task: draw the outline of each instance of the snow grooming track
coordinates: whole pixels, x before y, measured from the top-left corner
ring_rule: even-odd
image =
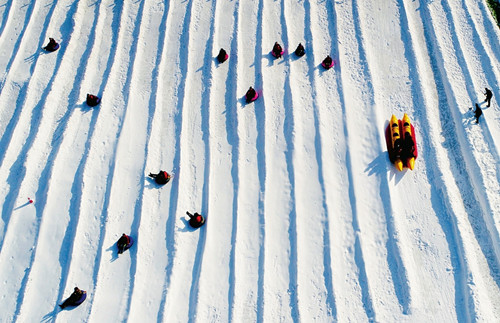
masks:
[[[160,134],[160,143],[162,147],[164,142],[173,143],[173,153],[163,153],[168,160],[172,159],[172,165],[180,165],[181,154],[180,149],[181,134],[183,121],[183,98],[185,94],[185,90],[188,61],[184,52],[188,47],[189,34],[187,30],[190,19],[191,2],[184,6],[176,6],[175,3],[169,6],[165,36],[165,49],[161,61],[159,87],[159,93],[163,93],[159,105],[166,107],[162,116],[162,121],[168,122],[167,127],[160,126],[165,129]],[[176,282],[173,278],[175,266],[174,260],[177,256],[177,223],[180,181],[182,176],[177,175],[172,183],[170,201],[168,205],[168,217],[165,227],[165,237],[167,257],[164,275],[163,292],[157,317],[157,321],[167,321],[165,316],[170,315],[169,302],[172,293],[171,284]],[[181,19],[176,20],[175,17],[184,17]],[[171,78],[175,81],[170,82]]]
[[[264,0],[260,18],[262,29],[261,43],[263,47],[264,60],[267,60],[267,66],[261,67],[262,83],[262,88],[265,93],[265,107],[255,107],[258,134],[257,141],[257,150],[264,155],[264,163],[267,169],[272,169],[272,172],[266,172],[264,190],[263,211],[265,218],[265,236],[274,239],[264,239],[264,297],[263,320],[275,322],[282,321],[292,322],[299,319],[297,296],[296,269],[296,250],[291,249],[296,242],[296,214],[290,194],[291,183],[289,181],[288,167],[286,157],[286,142],[284,137],[285,109],[287,91],[290,87],[286,80],[289,70],[289,56],[286,49],[283,57],[277,60],[270,52],[274,44],[277,40],[285,50],[288,46],[286,36],[286,23],[281,17],[282,10],[280,1]],[[261,118],[257,113],[266,113]],[[264,143],[260,143],[259,136]]]
[[[97,304],[113,301],[115,312],[106,307],[93,307],[90,317],[90,321],[111,321],[119,318],[123,320],[129,317],[131,300],[135,285],[135,279],[137,268],[137,262],[138,228],[142,220],[141,211],[143,203],[145,163],[148,149],[147,145],[151,131],[151,121],[154,114],[155,105],[150,105],[152,84],[146,81],[153,75],[156,63],[155,59],[157,52],[154,47],[159,43],[152,30],[158,30],[158,26],[150,26],[151,8],[151,1],[142,1],[138,7],[131,10],[130,17],[135,17],[129,45],[133,50],[128,70],[130,81],[129,90],[125,93],[130,93],[126,101],[126,111],[117,145],[113,178],[110,195],[107,220],[104,226],[102,239],[108,248],[102,251],[98,258],[103,259],[103,252],[110,254],[110,261],[100,261],[94,299]],[[125,232],[131,235],[136,242],[133,248],[122,256],[119,262],[112,262],[119,256],[116,252],[116,240]],[[127,284],[121,279],[128,276]],[[148,107],[146,113],[144,107]]]
[[[75,283],[87,291],[87,300],[81,310],[74,312],[65,312],[61,313],[65,319],[77,315],[82,321],[88,321],[92,311],[92,306],[94,302],[92,286],[97,286],[100,265],[105,234],[105,224],[108,219],[114,172],[119,138],[123,128],[123,122],[126,112],[131,80],[131,70],[128,66],[135,56],[136,47],[131,45],[132,39],[136,38],[137,32],[132,31],[135,19],[129,19],[137,14],[135,10],[126,4],[122,7],[117,5],[120,20],[119,25],[113,27],[111,32],[116,33],[116,53],[113,47],[111,53],[113,59],[108,67],[110,77],[106,82],[106,87],[101,95],[106,98],[106,104],[100,104],[101,111],[95,125],[95,129],[89,148],[87,162],[84,168],[82,180],[84,184],[81,193],[80,215],[76,229],[70,265],[66,281]],[[107,10],[114,12],[114,8],[104,5]],[[72,284],[64,289],[72,288]]]
[[[57,91],[54,84],[60,69],[61,61],[54,62],[54,56],[45,63],[45,67],[41,64],[35,68],[31,80],[22,88],[26,89],[22,95],[23,107],[34,105],[33,113],[31,118],[29,134],[20,130],[14,132],[12,140],[17,140],[19,131],[23,144],[9,142],[9,146],[2,164],[3,167],[15,158],[9,168],[10,173],[6,181],[10,190],[5,196],[5,201],[3,211],[3,218],[5,225],[5,235],[0,236],[1,245],[0,262],[0,271],[7,274],[13,269],[15,273],[9,275],[11,281],[19,282],[20,286],[13,283],[9,285],[13,290],[6,288],[2,290],[2,298],[9,294],[5,307],[10,306],[12,310],[2,308],[0,312],[14,315],[9,319],[17,319],[24,299],[27,284],[35,258],[44,201],[40,199],[40,206],[36,205],[20,212],[26,215],[26,217],[16,217],[10,222],[12,213],[20,208],[14,208],[14,204],[22,204],[17,201],[19,195],[23,196],[22,200],[25,201],[24,197],[31,194],[35,190],[38,174],[37,166],[44,163],[44,156],[49,155],[50,146],[45,144],[53,131],[55,115],[59,112],[57,108],[50,108],[42,109],[53,91]],[[62,24],[64,26],[71,21],[72,13],[71,9]],[[16,232],[24,232],[26,231],[32,234],[25,234],[20,240]],[[29,119],[26,107],[21,119]],[[61,7],[55,6],[50,8],[49,15]],[[53,19],[50,23],[55,24],[59,23],[58,19]],[[37,98],[39,93],[43,93],[42,98]],[[13,301],[17,301],[14,311]],[[11,158],[11,151],[15,151],[13,156]],[[47,122],[39,122],[38,118]],[[3,260],[6,256],[10,261]],[[50,28],[48,22],[45,28]],[[16,273],[23,276],[16,277]],[[20,152],[17,147],[22,147]],[[26,270],[18,270],[23,267]],[[44,21],[48,21],[46,16]]]
[[[181,219],[175,219],[176,227],[176,235],[175,246],[182,246],[175,251],[175,259],[183,259],[172,265],[171,276],[162,320],[167,321],[187,321],[195,318],[190,315],[195,313],[198,289],[198,284],[204,248],[206,234],[205,227],[193,231],[185,219],[185,210],[193,212],[198,211],[203,213],[203,192],[205,188],[206,176],[205,171],[207,151],[203,142],[201,94],[203,86],[202,81],[196,74],[203,69],[204,60],[199,53],[207,53],[203,49],[207,41],[201,41],[202,47],[198,47],[197,36],[203,35],[203,31],[211,31],[210,24],[213,18],[213,10],[205,9],[210,4],[191,1],[187,6],[182,28],[182,34],[179,47],[185,51],[178,54],[182,56],[179,65],[185,77],[179,85],[179,112],[181,115],[180,126],[178,147],[180,158],[178,164],[191,165],[185,168],[181,168],[178,173],[179,186],[178,190],[186,193],[178,197],[176,204],[176,210],[182,210],[180,214],[171,211],[171,216],[175,215]],[[181,299],[185,300],[182,305],[176,304],[175,299]],[[205,20],[205,13],[211,18]],[[199,187],[203,187],[201,195]],[[197,248],[194,253],[192,248]]]
[[[0,65],[0,71],[4,71],[2,76],[0,74],[0,93],[2,93],[5,85],[7,75],[11,69],[12,63],[15,61],[25,34],[26,28],[28,27],[36,2],[32,1],[29,5],[24,5],[19,1],[15,1],[17,6],[12,7],[12,0],[5,6],[1,6],[5,8],[5,9],[2,21],[2,25],[0,28],[0,47],[3,52],[1,56],[8,57],[10,58],[6,62],[5,66],[3,66],[3,59]],[[2,120],[8,120],[11,118],[2,118]],[[3,132],[0,127],[0,134],[4,133]],[[40,52],[40,47],[36,49]],[[12,51],[9,56],[8,51]],[[28,61],[24,57],[24,62]],[[18,5],[22,5],[18,9]]]
[[[43,317],[42,309],[56,306],[57,301],[63,297],[61,288],[58,298],[57,289],[60,283],[61,273],[67,250],[66,246],[72,243],[67,239],[74,236],[65,235],[66,226],[74,229],[74,218],[78,219],[78,215],[63,219],[60,218],[61,209],[67,210],[76,196],[66,194],[74,191],[68,178],[74,178],[78,186],[81,184],[76,175],[80,169],[79,164],[83,158],[86,136],[78,132],[66,132],[67,129],[75,129],[75,123],[81,122],[81,114],[74,108],[81,97],[79,92],[83,81],[84,72],[88,67],[88,60],[94,42],[96,23],[90,24],[83,24],[78,18],[86,17],[88,13],[98,18],[98,12],[91,7],[80,5],[76,10],[72,33],[79,42],[87,40],[86,46],[82,46],[77,42],[68,42],[68,48],[61,64],[61,71],[55,79],[54,91],[58,93],[49,96],[49,100],[56,106],[68,106],[67,110],[59,120],[51,140],[52,146],[45,167],[41,172],[39,183],[48,183],[48,185],[40,185],[34,197],[37,202],[36,207],[41,210],[42,215],[36,253],[26,288],[28,292],[22,304],[40,303],[38,290],[52,291],[53,298],[48,298],[49,303],[43,306],[25,306],[21,308],[19,321],[38,321]],[[81,135],[82,140],[79,144],[71,134]],[[68,102],[57,102],[62,98],[68,97]],[[68,83],[67,79],[74,79],[74,83]],[[45,315],[47,317],[53,316],[53,312]],[[49,251],[60,249],[60,253]],[[71,68],[66,65],[75,66],[78,68]],[[73,57],[80,57],[79,61]],[[50,96],[56,97],[52,101]],[[56,174],[53,169],[59,170]],[[57,202],[53,197],[57,196]],[[67,275],[62,274],[63,279]],[[78,1],[72,5],[76,6]]]
[[[264,102],[265,98],[262,92],[262,82],[260,74],[262,67],[262,31],[261,22],[263,2],[247,1],[238,5],[236,32],[236,43],[237,53],[243,53],[237,56],[237,63],[235,72],[236,82],[235,90],[238,100],[233,118],[236,118],[234,127],[236,139],[234,143],[237,153],[237,164],[233,170],[238,171],[237,176],[238,189],[236,193],[237,234],[234,255],[234,268],[238,274],[235,278],[233,308],[233,321],[237,322],[242,320],[263,321],[264,291],[264,243],[265,235],[263,205],[263,196],[265,173],[264,155],[256,147],[263,147],[262,139],[265,134],[258,134],[258,117],[264,118],[264,114],[257,111],[264,109]],[[258,100],[249,104],[245,103],[244,95],[250,85],[259,92],[260,96]]]
[[[231,265],[231,254],[234,250],[235,228],[232,203],[235,199],[236,192],[234,180],[231,175],[232,158],[228,158],[231,154],[231,146],[227,143],[228,135],[225,125],[225,115],[235,115],[236,103],[236,95],[234,86],[229,86],[227,82],[233,74],[229,74],[228,69],[232,68],[234,73],[236,57],[231,54],[233,50],[227,47],[235,37],[234,24],[236,3],[220,2],[212,6],[210,14],[210,28],[205,27],[209,34],[199,33],[200,39],[195,39],[194,44],[202,44],[206,43],[203,68],[201,72],[201,83],[203,88],[200,92],[201,96],[201,128],[203,132],[202,138],[205,145],[205,166],[202,196],[201,209],[208,217],[208,225],[202,228],[200,234],[206,235],[199,238],[205,239],[204,245],[199,247],[197,257],[203,256],[199,261],[197,289],[191,296],[192,303],[189,317],[193,320],[200,317],[202,321],[216,322],[228,322],[233,300],[232,292],[234,285],[234,261]],[[229,60],[221,64],[214,58],[220,47],[224,47],[230,56]],[[209,261],[218,258],[217,262]]]
[[[459,255],[463,255],[458,264],[460,269],[464,265],[462,278],[455,277],[458,284],[465,284],[459,288],[462,294],[455,293],[457,313],[464,313],[466,317],[470,317],[475,311],[479,317],[492,315],[483,311],[491,311],[491,302],[480,293],[475,293],[475,285],[481,286],[483,291],[489,283],[484,283],[477,274],[478,266],[484,266],[484,259],[477,258],[486,243],[480,241],[481,234],[478,227],[474,210],[480,209],[478,203],[474,197],[474,193],[467,172],[460,171],[465,168],[461,153],[457,151],[458,140],[454,131],[442,131],[439,136],[444,137],[444,155],[449,154],[453,157],[442,157],[444,164],[437,168],[461,176],[445,176],[455,179],[454,185],[445,181],[450,203],[449,208],[455,210],[451,214],[450,219],[454,225],[450,230],[455,234],[451,241],[462,242],[456,244]],[[437,92],[434,95],[440,107],[448,107],[450,100],[446,74],[443,69],[443,56],[438,49],[436,32],[430,23],[430,13],[427,6],[421,6],[419,18],[423,23],[424,34],[426,41],[427,52],[432,53],[430,63]],[[450,111],[442,111],[447,109],[439,108],[437,112],[431,109],[426,110],[430,113],[439,114],[439,122],[438,129],[448,129],[453,128],[453,121],[450,116]],[[446,95],[437,95],[440,91]],[[479,237],[470,239],[470,235]],[[450,220],[442,220],[446,223]],[[462,299],[465,304],[461,305]]]
[[[323,17],[312,18],[310,2],[305,0],[302,8],[291,8],[287,17],[297,17],[296,11],[300,11],[303,16],[303,21],[293,21],[287,25],[299,35],[288,39],[299,38],[289,42],[291,47],[305,39],[306,54],[305,59],[299,59],[290,66],[293,107],[294,132],[288,134],[285,138],[293,138],[295,180],[292,186],[297,188],[293,197],[297,202],[297,227],[306,229],[297,230],[298,249],[300,253],[297,257],[299,296],[301,319],[326,321],[337,320],[337,302],[334,292],[334,283],[332,258],[333,254],[331,231],[333,209],[327,206],[327,185],[325,180],[329,168],[333,169],[326,156],[333,153],[330,149],[329,140],[335,132],[332,110],[333,106],[339,107],[338,98],[334,95],[335,91],[327,91],[329,103],[320,103],[323,91],[315,90],[320,79],[315,62],[317,58],[314,44],[318,44],[314,37],[322,38],[319,42],[333,45],[329,25],[327,33],[312,33],[312,27]],[[306,301],[316,299],[315,309]],[[320,107],[324,104],[324,113],[320,118]],[[301,252],[302,248],[306,250],[310,248],[316,252]],[[318,47],[319,52],[323,52],[323,48]],[[306,203],[301,203],[303,196]],[[325,13],[326,9],[317,11]],[[327,129],[324,125],[333,126]],[[318,276],[316,281],[311,279]]]
[[[210,243],[216,239],[211,238],[207,249],[207,235],[211,234],[223,238],[225,233],[229,231],[230,227],[224,228],[223,222],[219,225],[218,221],[222,220],[223,212],[215,212],[222,207],[212,207],[211,191],[212,183],[226,178],[212,174],[211,168],[212,158],[211,145],[212,131],[210,119],[212,112],[211,108],[212,70],[214,65],[209,63],[213,56],[213,45],[215,29],[215,23],[216,1],[210,2],[199,0],[200,13],[196,17],[195,24],[201,32],[190,33],[193,38],[190,44],[206,44],[204,48],[196,49],[194,53],[204,53],[201,60],[195,60],[198,64],[195,73],[201,72],[201,77],[197,77],[198,83],[192,82],[187,97],[194,97],[197,101],[191,102],[191,106],[198,107],[199,111],[194,110],[200,117],[201,142],[199,143],[200,149],[195,148],[194,155],[202,155],[204,163],[195,163],[196,167],[203,166],[203,177],[201,185],[201,202],[196,203],[200,209],[200,213],[215,220],[211,231],[209,226],[205,226],[197,230],[200,235],[196,249],[192,275],[192,280],[189,301],[189,322],[194,322],[198,316],[207,321],[220,321],[221,309],[227,308],[227,302],[217,297],[223,293],[214,293],[218,289],[223,289],[220,279],[226,277],[223,281],[228,282],[229,272],[225,273],[220,267],[220,263],[215,264],[210,261],[204,261],[204,259],[223,259],[225,255],[215,254],[213,252],[222,248],[217,248],[218,242],[213,247]],[[220,245],[229,245],[227,240]],[[200,305],[204,311],[200,314]],[[186,120],[198,119],[194,117]],[[221,230],[215,234],[214,230]],[[205,253],[206,248],[210,253]],[[230,266],[222,266],[228,269]],[[205,152],[203,156],[200,152]]]
[[[157,41],[155,56],[149,57],[151,71],[142,72],[142,77],[149,73],[152,77],[151,86],[149,93],[148,137],[146,141],[143,168],[141,172],[141,181],[151,183],[145,187],[141,183],[141,194],[142,198],[140,206],[136,206],[131,232],[136,241],[134,258],[144,260],[139,263],[134,273],[130,275],[134,280],[134,287],[129,298],[127,319],[133,321],[142,320],[146,322],[154,321],[160,304],[152,304],[151,299],[161,299],[163,285],[156,283],[163,278],[163,272],[159,273],[165,266],[164,257],[155,257],[154,253],[166,254],[157,243],[164,238],[163,232],[159,233],[162,227],[160,223],[166,222],[166,215],[158,214],[160,209],[158,203],[159,195],[161,191],[151,178],[145,178],[149,169],[157,169],[162,163],[156,161],[153,157],[149,159],[150,153],[161,146],[157,140],[159,127],[155,119],[161,119],[162,108],[158,108],[159,104],[158,96],[160,85],[160,77],[162,66],[162,60],[165,50],[165,33],[161,34],[166,28],[169,9],[168,4],[150,4],[146,9],[147,15],[145,20],[149,22],[145,30],[148,34],[143,33],[139,38],[148,40],[150,38]],[[146,313],[140,313],[140,308],[150,308]],[[154,41],[153,44],[146,44],[145,48],[155,47]],[[143,93],[146,91],[136,89],[136,93]],[[150,32],[158,29],[158,33]],[[153,259],[156,266],[151,265]]]
[[[410,172],[403,178],[404,173],[396,172],[394,167],[387,163],[385,148],[386,144],[383,133],[388,117],[392,114],[402,114],[406,112],[413,116],[412,107],[406,107],[411,97],[408,69],[401,62],[406,62],[404,55],[404,44],[399,33],[393,31],[399,22],[397,8],[394,1],[382,3],[368,0],[356,2],[358,19],[362,31],[364,52],[366,58],[372,85],[374,109],[373,118],[378,129],[384,129],[378,132],[377,141],[380,146],[379,156],[373,162],[383,162],[390,167],[377,172],[379,183],[380,200],[382,201],[387,237],[385,245],[387,252],[387,263],[394,286],[394,291],[401,308],[401,314],[406,315],[411,313],[412,294],[410,290],[409,275],[418,282],[417,273],[411,271],[409,264],[412,260],[412,246],[407,237],[408,226],[406,217],[398,216],[410,211],[408,204],[398,203],[407,195],[419,190],[418,184],[415,184],[414,173]],[[391,61],[375,54],[381,49],[391,53]],[[391,176],[394,180],[394,184],[390,183]],[[379,15],[371,15],[377,11]]]
[[[238,209],[239,171],[238,163],[239,157],[239,139],[237,131],[238,127],[237,111],[238,107],[237,96],[237,70],[238,56],[234,53],[238,53],[238,39],[237,34],[239,26],[239,2],[227,2],[227,4],[218,6],[215,20],[217,24],[214,37],[214,44],[229,46],[230,59],[227,63],[225,68],[219,67],[214,74],[211,105],[215,107],[211,122],[216,130],[220,127],[220,129],[216,134],[220,141],[220,152],[221,164],[226,160],[224,152],[231,156],[230,165],[227,165],[229,173],[225,174],[232,182],[232,187],[227,187],[230,192],[232,188],[231,202],[227,196],[226,203],[231,206],[225,208],[233,214],[227,222],[231,224],[230,247],[228,258],[229,267],[228,280],[228,299],[227,318],[222,312],[221,317],[230,322],[234,321],[234,313],[236,293],[236,248],[238,228]],[[223,125],[225,129],[226,143],[222,140]],[[224,89],[224,96],[220,95]],[[225,114],[225,123],[222,119]],[[232,15],[226,14],[232,11]],[[233,31],[229,34],[227,30]]]
[[[430,190],[432,207],[435,211],[435,216],[439,222],[447,243],[443,248],[448,248],[449,256],[449,266],[454,268],[452,277],[440,276],[436,278],[437,273],[430,271],[431,279],[440,279],[439,284],[435,284],[435,291],[431,291],[424,286],[433,282],[425,283],[429,279],[423,278],[419,281],[419,289],[423,289],[421,298],[422,306],[426,309],[431,309],[432,319],[449,319],[454,313],[438,312],[438,306],[445,306],[443,300],[448,300],[447,296],[454,291],[450,287],[442,288],[446,286],[454,286],[456,317],[461,318],[469,317],[470,295],[467,291],[467,260],[464,253],[463,242],[458,230],[457,224],[454,220],[453,211],[456,207],[450,201],[449,197],[452,193],[453,189],[448,188],[442,180],[445,174],[449,169],[441,160],[446,159],[441,150],[437,149],[433,142],[438,142],[432,138],[440,134],[433,134],[432,119],[427,113],[427,109],[415,110],[416,120],[421,128],[430,130],[427,136],[420,136],[419,146],[422,154],[429,157],[424,159],[427,178],[432,185]],[[432,72],[432,68],[427,68],[432,62],[422,61],[421,57],[428,57],[429,43],[425,44],[425,25],[419,26],[422,22],[421,17],[414,14],[416,7],[407,7],[403,1],[399,0],[399,8],[402,32],[408,33],[402,38],[406,39],[408,65],[410,69],[410,76],[415,69],[415,76],[412,80],[412,97],[414,107],[424,107],[430,105],[434,100],[438,102],[437,88],[424,87],[425,84],[439,84]],[[419,297],[413,301],[413,307],[419,308]],[[428,261],[433,266],[436,261],[435,256]],[[425,245],[425,234],[418,243]],[[426,247],[423,251],[433,253],[432,249]],[[435,235],[434,231],[426,235]],[[422,37],[415,36],[422,34]],[[436,245],[440,244],[435,240]],[[450,281],[453,277],[454,282]]]
[[[335,26],[340,29],[337,33],[338,37],[338,43],[344,45],[338,47],[338,53],[340,64],[335,70],[339,69],[341,82],[342,94],[339,100],[342,107],[343,135],[346,139],[344,151],[338,152],[346,154],[340,158],[345,158],[345,173],[342,177],[347,183],[347,188],[349,205],[345,206],[347,215],[343,220],[351,235],[346,237],[351,243],[349,249],[353,258],[348,260],[351,273],[358,280],[350,284],[355,284],[354,289],[358,292],[362,307],[353,312],[348,312],[342,308],[339,300],[338,313],[340,321],[343,315],[351,316],[358,315],[351,320],[375,320],[375,305],[372,298],[373,288],[369,284],[368,272],[365,267],[371,268],[375,265],[366,264],[365,254],[362,230],[360,226],[359,214],[372,214],[380,212],[380,207],[376,210],[360,210],[359,207],[364,199],[360,200],[356,196],[364,196],[368,193],[356,193],[356,189],[367,185],[355,185],[355,161],[368,160],[369,153],[366,157],[364,152],[356,152],[350,138],[356,136],[348,130],[362,128],[360,124],[355,123],[357,118],[351,115],[352,107],[357,106],[357,102],[353,102],[353,98],[360,98],[359,102],[367,102],[363,107],[363,111],[373,106],[373,91],[367,66],[363,64],[365,60],[360,31],[355,5],[346,3],[339,3],[334,6],[335,15],[339,21]],[[368,218],[365,225],[374,228],[375,224],[371,223],[372,219]],[[377,142],[372,139],[364,139],[368,142]],[[373,255],[378,254],[371,251],[367,253]],[[344,298],[343,303],[351,302]],[[359,87],[359,92],[354,90]],[[360,111],[356,108],[356,114]]]
[[[36,82],[43,76],[37,75],[49,71],[53,60],[43,60],[44,66],[38,66],[39,53],[41,49],[37,46],[30,43],[32,35],[29,31],[43,24],[45,33],[56,4],[53,4],[46,13],[42,10],[32,10],[37,13],[34,17],[30,15],[29,21],[24,21],[28,32],[27,36],[23,38],[22,47],[29,46],[26,51],[32,50],[34,59],[27,62],[33,62],[26,67],[26,61],[17,55],[13,62],[12,71],[6,81],[12,85],[0,93],[0,105],[11,108],[15,106],[13,114],[0,111],[2,120],[10,119],[0,140],[0,180],[8,185],[3,185],[0,189],[0,204],[2,204],[2,221],[0,229],[0,255],[3,248],[6,233],[17,196],[21,180],[25,175],[25,170],[21,165],[24,161],[40,125],[37,121],[41,118],[42,112],[41,108],[29,110],[26,106],[40,107],[44,102],[36,104],[30,100],[33,95],[33,88],[37,86]],[[29,133],[19,127],[17,127],[26,123],[31,125]],[[15,105],[7,104],[13,98],[17,98]],[[45,76],[53,80],[54,74]],[[44,84],[49,84],[50,80],[43,80]],[[10,75],[14,75],[16,79],[10,79]],[[38,20],[45,21],[42,23]]]

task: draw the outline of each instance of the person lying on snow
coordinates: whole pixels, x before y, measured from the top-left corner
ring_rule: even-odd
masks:
[[[124,252],[122,251],[125,251],[127,247],[130,243],[130,237],[123,233],[121,237],[119,239],[117,243],[118,249],[118,253],[120,254]]]
[[[74,291],[62,304],[59,305],[63,310],[65,307],[78,305],[80,304],[79,300],[80,301],[86,292],[81,290],[77,287],[76,288],[75,286]]]
[[[165,171],[159,170],[161,171],[157,174],[150,173],[148,176],[154,179],[157,184],[162,185],[163,185],[169,182],[171,176]]]
[[[196,212],[197,213],[191,214],[188,210],[186,213],[190,218],[189,222],[190,226],[194,228],[198,228],[202,226],[205,222],[205,220],[203,216]]]

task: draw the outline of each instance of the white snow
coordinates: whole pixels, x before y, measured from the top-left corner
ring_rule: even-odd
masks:
[[[500,322],[500,32],[483,0],[340,0],[124,1],[98,0],[1,0],[0,11],[0,322],[416,322]],[[415,127],[419,153],[414,170],[397,171],[388,158],[384,132],[392,113],[401,118],[407,112]],[[75,308],[59,309],[76,285],[87,292],[87,301]],[[136,244],[118,257],[115,243],[122,233],[131,234]],[[204,213],[207,224],[198,230],[188,227],[186,211]],[[157,186],[147,175],[162,169],[175,174],[166,186]],[[261,94],[258,100],[246,105],[243,95],[251,85]],[[48,53],[41,49],[51,36],[61,43],[59,51]],[[87,92],[103,97],[100,105],[92,109],[84,103]],[[286,51],[282,59],[275,59],[269,52],[277,40]],[[319,65],[326,55],[334,57],[335,67],[327,71]],[[478,125],[474,121],[472,108],[477,101],[484,110]],[[488,109],[483,101],[485,86],[493,90],[492,105]],[[220,65],[215,59],[220,48],[225,48],[230,59]],[[305,45],[306,55],[298,59],[293,53],[299,42]]]

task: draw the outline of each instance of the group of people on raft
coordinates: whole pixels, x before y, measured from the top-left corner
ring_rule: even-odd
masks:
[[[245,95],[245,99],[246,103],[254,102],[259,96],[257,91],[251,86],[247,91]],[[276,41],[273,47],[271,53],[274,57],[279,59],[284,55],[284,51],[281,45]],[[226,51],[222,48],[221,48],[216,58],[219,63],[224,63],[228,59],[228,55]],[[334,66],[334,61],[329,55],[322,61],[321,65],[327,70]],[[302,57],[305,53],[305,48],[300,42],[299,44],[294,52],[298,57]]]

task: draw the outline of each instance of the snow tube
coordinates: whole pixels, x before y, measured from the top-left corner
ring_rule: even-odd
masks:
[[[396,140],[399,140],[399,144],[402,140],[400,137],[400,123],[398,119],[393,114],[387,127],[385,134],[387,147],[390,161],[392,162],[399,171],[401,171],[403,167],[403,163],[401,159],[400,153],[396,147]]]
[[[46,51],[53,52],[57,50],[57,48],[58,50],[60,46],[58,43],[53,46],[50,46],[48,45],[45,47],[44,48]]]
[[[324,68],[327,70],[334,66],[334,61],[332,60],[330,64],[325,63],[325,62],[324,60],[321,64],[323,67]]]
[[[118,253],[120,254],[129,249],[134,243],[134,241],[132,237],[130,236],[128,236],[129,240],[129,242],[122,250],[118,244],[118,240],[117,243]]]
[[[276,58],[281,58],[284,53],[284,50],[282,50],[279,52],[271,51],[271,54]]]
[[[172,176],[165,171],[161,171],[155,178],[155,182],[160,185],[164,185],[168,183],[170,181],[171,177]],[[163,175],[160,174],[164,173],[163,174]]]
[[[260,96],[259,95],[257,91],[255,91],[255,95],[252,97],[248,95],[248,92],[247,95],[244,97],[246,98],[246,102],[249,103],[254,102],[252,101],[258,100],[256,99]]]
[[[417,158],[418,154],[415,132],[414,128],[410,121],[410,119],[406,113],[405,113],[402,120],[401,124],[402,131],[401,131],[403,139],[403,154],[402,158],[405,163],[405,166],[413,170],[414,168],[415,159]],[[407,147],[407,136],[409,136],[413,142],[413,151],[411,151],[411,147]]]

